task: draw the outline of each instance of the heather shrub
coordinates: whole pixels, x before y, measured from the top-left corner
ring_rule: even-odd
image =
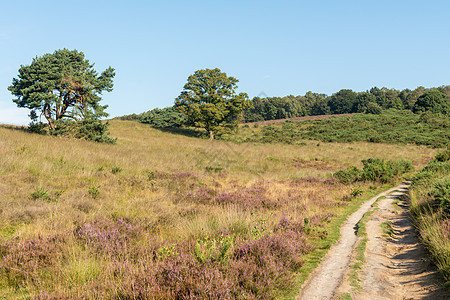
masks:
[[[309,224],[313,226],[321,226],[325,223],[327,223],[331,222],[331,219],[334,215],[334,213],[330,212],[326,213],[319,213],[314,215],[309,218]]]
[[[230,299],[230,288],[233,283],[228,280],[226,276],[216,264],[209,262],[201,263],[185,250],[178,255],[170,257],[162,263],[157,266],[157,271],[155,275],[155,279],[157,287],[161,294],[166,296],[163,298],[180,299]]]
[[[236,185],[233,190],[229,190],[221,192],[219,189],[202,184],[198,187],[194,188],[195,185],[191,185],[192,190],[186,193],[182,193],[177,197],[177,201],[188,201],[199,204],[204,204],[217,206],[218,205],[224,207],[231,205],[236,205],[247,211],[252,211],[256,209],[267,208],[274,208],[278,207],[282,204],[276,199],[269,197],[267,186],[266,187],[267,182],[261,182],[248,187]]]
[[[269,235],[257,240],[250,240],[235,248],[233,260],[230,263],[231,272],[234,272],[237,281],[247,292],[251,290],[251,296],[259,298],[271,298],[275,289],[280,287],[287,288],[292,284],[292,272],[298,269],[303,264],[299,257],[303,254],[308,253],[312,249],[306,241],[306,236],[301,228],[296,224],[290,224],[289,220],[285,220],[280,222],[276,233]]]
[[[210,187],[206,186],[200,186],[199,188],[192,191],[187,194],[185,198],[189,201],[200,204],[212,204],[215,197],[217,193],[216,190]]]
[[[116,221],[104,220],[95,220],[92,222],[80,224],[74,229],[73,234],[79,243],[94,254],[104,253],[110,255],[116,255],[125,253],[129,250],[132,243],[132,238],[137,235],[138,229],[133,223],[132,221],[124,218],[120,218]]]
[[[9,286],[17,289],[29,285],[38,287],[41,283],[42,277],[46,272],[50,276],[54,271],[54,267],[60,264],[66,251],[65,246],[68,236],[61,234],[50,236],[41,236],[21,241],[14,239],[3,244],[0,252],[1,256],[0,265],[0,286]]]

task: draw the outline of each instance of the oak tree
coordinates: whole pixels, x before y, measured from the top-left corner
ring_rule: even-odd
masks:
[[[237,85],[238,80],[215,68],[211,69],[197,70],[193,75],[189,76],[182,92],[175,100],[175,105],[179,111],[187,116],[187,124],[196,127],[205,129],[213,140],[215,134],[223,133],[236,128],[242,117],[242,112],[251,107],[251,102],[246,93],[236,93]]]

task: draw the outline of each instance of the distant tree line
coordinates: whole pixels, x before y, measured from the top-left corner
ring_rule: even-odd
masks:
[[[297,117],[319,115],[353,113],[366,113],[379,114],[383,110],[392,108],[401,110],[405,109],[415,112],[423,112],[429,110],[436,113],[449,114],[450,85],[441,87],[427,89],[423,87],[419,87],[414,90],[405,89],[401,90],[374,87],[368,91],[362,92],[355,92],[349,89],[344,89],[329,96],[311,92],[307,92],[304,96],[268,97],[264,98],[256,97],[252,99],[253,107],[244,112],[245,122],[253,122]]]
[[[421,113],[427,111],[446,115],[450,114],[450,85],[434,88],[419,87],[413,90],[408,89],[400,90],[376,87],[364,92],[355,92],[349,89],[344,89],[331,95],[308,92],[303,96],[267,97],[256,97],[251,100],[251,105],[243,111],[243,122],[254,122],[307,116],[337,114],[355,113],[379,114],[384,110],[390,109],[409,110],[415,113]],[[161,109],[157,108],[141,114],[134,114],[121,117],[121,119],[134,119],[158,128],[178,127],[185,124],[186,116],[174,106]]]

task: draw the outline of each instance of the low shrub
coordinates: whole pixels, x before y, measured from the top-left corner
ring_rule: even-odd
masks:
[[[387,183],[392,179],[394,175],[394,171],[391,167],[391,164],[379,159],[372,158],[362,161],[363,165],[363,171],[362,169],[361,179],[367,181],[378,181],[382,183]]]
[[[138,120],[142,123],[148,124],[156,128],[168,128],[179,127],[186,122],[186,116],[178,111],[175,107],[165,107],[167,108],[160,109],[156,108],[147,112],[141,114]]]
[[[366,160],[362,160],[363,165],[363,169],[361,170],[354,166],[344,170],[340,170],[334,173],[333,177],[337,178],[340,182],[346,184],[350,184],[357,181],[369,181],[385,183],[389,182],[393,180],[395,176],[400,176],[404,174],[413,170],[413,166],[411,162],[406,160],[390,161],[386,161],[376,158],[370,158]]]
[[[361,170],[354,166],[347,169],[338,171],[333,174],[333,177],[337,178],[341,183],[348,184],[355,182],[359,180],[361,175]]]
[[[52,135],[72,137],[80,139],[90,140],[91,141],[105,143],[115,144],[118,138],[113,138],[109,137],[109,122],[103,122],[99,120],[95,119],[87,119],[78,121],[64,120],[65,121],[60,120],[55,123],[56,128],[48,131]]]

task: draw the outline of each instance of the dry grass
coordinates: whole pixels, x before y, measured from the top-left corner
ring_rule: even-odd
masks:
[[[237,144],[221,141],[212,141],[159,131],[137,122],[113,120],[110,127],[112,136],[118,137],[118,145],[108,145],[56,137],[42,136],[7,127],[0,127],[0,242],[5,243],[71,232],[81,224],[90,224],[99,220],[110,220],[114,222],[123,218],[138,221],[141,234],[132,241],[145,249],[159,245],[194,243],[199,239],[226,231],[237,235],[236,243],[270,234],[284,216],[292,222],[300,224],[306,219],[328,213],[339,214],[344,204],[342,198],[351,192],[351,187],[335,183],[330,184],[325,180],[333,171],[353,165],[359,166],[362,159],[377,157],[390,160],[405,159],[413,161],[417,167],[423,166],[437,151],[423,147],[359,143],[345,144],[308,142],[302,146],[274,144],[267,145]],[[65,242],[71,251],[53,269],[64,278],[59,283],[50,278],[38,284],[29,282],[14,288],[0,278],[0,297],[14,297],[37,293],[40,289],[66,296],[82,295],[79,289],[106,279],[98,271],[107,269],[111,262],[107,256],[94,257],[71,236]],[[311,239],[318,238],[322,234],[319,228],[308,233]],[[119,290],[123,277],[113,287]],[[309,180],[296,180],[309,176]],[[315,226],[321,227],[319,220]]]

